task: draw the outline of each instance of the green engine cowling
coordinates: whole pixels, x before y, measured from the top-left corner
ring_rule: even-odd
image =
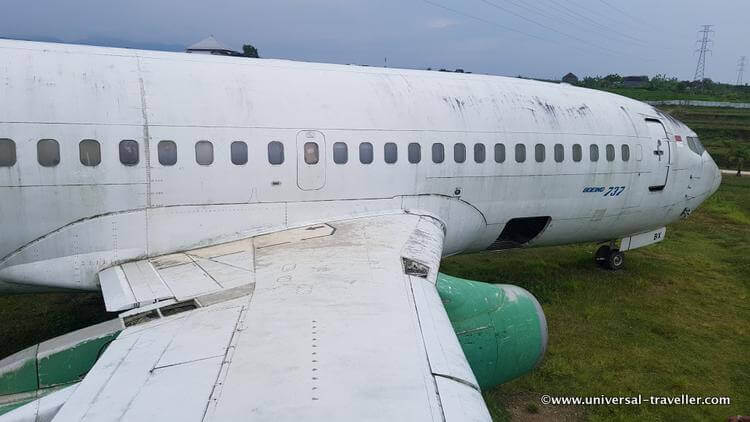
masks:
[[[534,369],[541,361],[546,350],[548,334],[546,320],[541,307],[535,297],[523,288],[511,285],[491,284],[457,278],[440,273],[437,279],[437,288],[451,322],[467,359],[481,388],[488,389],[518,377]]]

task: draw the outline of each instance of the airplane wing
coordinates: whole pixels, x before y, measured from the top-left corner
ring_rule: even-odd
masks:
[[[167,420],[404,420],[453,421],[490,420],[490,415],[435,287],[444,234],[442,225],[432,217],[402,213],[319,224],[113,267],[100,275],[107,309],[131,309],[121,315],[126,329],[114,340],[55,416],[54,421]]]

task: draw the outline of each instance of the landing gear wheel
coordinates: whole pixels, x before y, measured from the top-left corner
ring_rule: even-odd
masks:
[[[624,253],[620,251],[615,249],[616,250],[611,250],[606,262],[608,268],[614,271],[622,269],[624,266],[625,261],[624,257]]]
[[[607,263],[609,256],[611,252],[611,248],[607,245],[602,245],[604,246],[599,247],[595,255],[595,260],[596,264],[603,268],[606,268],[608,264]]]

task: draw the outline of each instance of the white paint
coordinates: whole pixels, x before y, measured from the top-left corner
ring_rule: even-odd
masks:
[[[638,248],[660,242],[665,239],[666,227],[664,227],[651,231],[627,237],[622,239],[619,250],[626,251]]]

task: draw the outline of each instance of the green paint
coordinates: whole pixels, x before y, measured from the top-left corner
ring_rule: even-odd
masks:
[[[14,362],[10,364],[8,369],[0,367],[0,396],[5,395],[34,391],[39,388],[38,381],[36,359],[36,353],[38,344],[8,358]],[[17,360],[13,359],[18,356]]]
[[[0,362],[0,396],[5,396],[31,392],[40,392],[49,388],[76,382],[83,378],[93,366],[106,348],[121,332],[117,329],[104,333],[98,328],[107,328],[107,326],[99,327],[93,326],[97,329],[89,335],[82,335],[81,331],[72,333],[56,338],[51,342],[33,346],[7,358]],[[51,353],[43,351],[47,347],[54,347],[55,341],[59,344],[66,344],[66,339],[68,344],[57,351]]]
[[[71,347],[38,359],[39,388],[46,388],[62,384],[66,384],[77,381],[83,378],[93,366],[111,341],[116,338],[119,332],[115,332],[98,338],[88,339]]]
[[[29,403],[34,400],[36,399],[34,398],[27,398],[29,399],[24,399],[16,402],[10,403],[8,403],[0,405],[0,416],[13,410],[24,405]]]
[[[545,351],[547,334],[546,322],[536,299],[524,289],[509,285],[490,284],[457,278],[440,273],[437,282],[438,291],[468,361],[482,389],[486,389],[506,382],[530,371],[539,363]]]

